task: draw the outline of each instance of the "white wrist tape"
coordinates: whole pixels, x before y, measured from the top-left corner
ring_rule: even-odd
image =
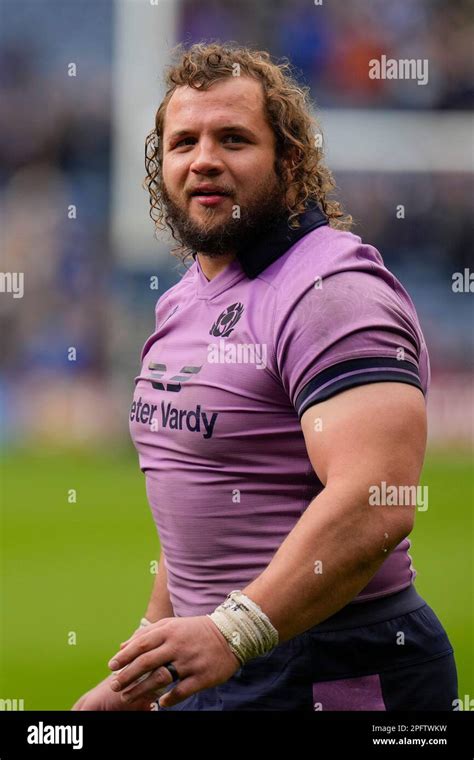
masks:
[[[222,604],[218,606],[214,612],[208,616],[215,624],[226,639],[230,648],[242,665],[254,658],[262,655],[276,647],[279,640],[278,633],[267,616],[257,604],[239,590],[235,590],[230,593]]]

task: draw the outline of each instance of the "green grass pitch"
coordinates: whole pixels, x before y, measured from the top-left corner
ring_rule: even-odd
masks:
[[[62,452],[25,450],[2,456],[2,518],[0,540],[2,560],[2,578],[0,620],[0,699],[24,699],[24,710],[67,710],[80,695],[108,674],[107,662],[122,641],[131,634],[143,614],[154,578],[150,568],[159,555],[158,539],[146,500],[144,481],[133,450],[115,451],[106,456],[95,452]],[[429,453],[420,483],[429,486],[429,510],[417,513],[415,529],[411,536],[413,561],[418,573],[417,588],[436,612],[446,628],[456,653],[461,699],[466,694],[474,698],[473,652],[473,473],[468,453]],[[76,501],[71,500],[70,489],[76,489]]]

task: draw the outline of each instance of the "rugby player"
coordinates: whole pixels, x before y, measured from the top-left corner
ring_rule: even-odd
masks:
[[[385,266],[379,252],[350,231],[352,222],[332,195],[334,184],[318,143],[307,90],[296,82],[287,63],[274,63],[268,53],[213,43],[183,49],[168,73],[167,91],[146,144],[147,179],[152,217],[160,230],[169,225],[187,269],[181,280],[157,300],[155,330],[143,347],[129,423],[161,543],[159,570],[143,622],[108,663],[113,673],[79,700],[73,710],[450,710],[458,692],[453,648],[436,614],[415,589],[409,538],[417,508],[415,494],[425,451],[429,358],[415,309],[404,288]]]

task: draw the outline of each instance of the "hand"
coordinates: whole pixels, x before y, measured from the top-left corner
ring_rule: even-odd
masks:
[[[115,671],[125,667],[123,671],[114,675],[111,682],[111,689],[121,694],[127,704],[135,704],[135,700],[156,699],[156,693],[171,683],[172,678],[168,670],[162,666],[166,663],[172,662],[181,678],[176,686],[158,699],[160,707],[172,707],[200,690],[224,683],[240,668],[240,663],[231,650],[225,638],[211,619],[206,616],[181,618],[165,618],[136,632],[133,637],[122,645],[120,650],[109,662],[109,667]],[[151,675],[139,684],[133,684],[140,676],[151,671]]]
[[[95,687],[87,692],[75,703],[71,709],[73,711],[122,711],[126,710],[131,711],[150,711],[150,698],[137,700],[130,704],[127,703],[122,699],[121,694],[111,690],[110,684],[115,676],[109,676]]]

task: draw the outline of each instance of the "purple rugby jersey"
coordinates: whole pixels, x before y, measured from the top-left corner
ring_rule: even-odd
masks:
[[[426,394],[429,381],[429,363],[425,344],[412,301],[395,277],[386,269],[378,251],[351,233],[333,230],[318,209],[307,210],[297,231],[280,230],[235,260],[209,282],[203,273],[197,257],[182,279],[156,302],[156,330],[144,344],[130,415],[130,430],[146,480],[147,494],[166,559],[169,593],[176,616],[209,614],[234,589],[242,588],[263,571],[310,502],[323,489],[308,458],[300,422],[302,414],[311,406],[349,388],[373,382],[396,381],[412,384]],[[355,601],[360,602],[389,594],[409,586],[416,574],[408,552],[411,543],[406,538],[396,547]]]

